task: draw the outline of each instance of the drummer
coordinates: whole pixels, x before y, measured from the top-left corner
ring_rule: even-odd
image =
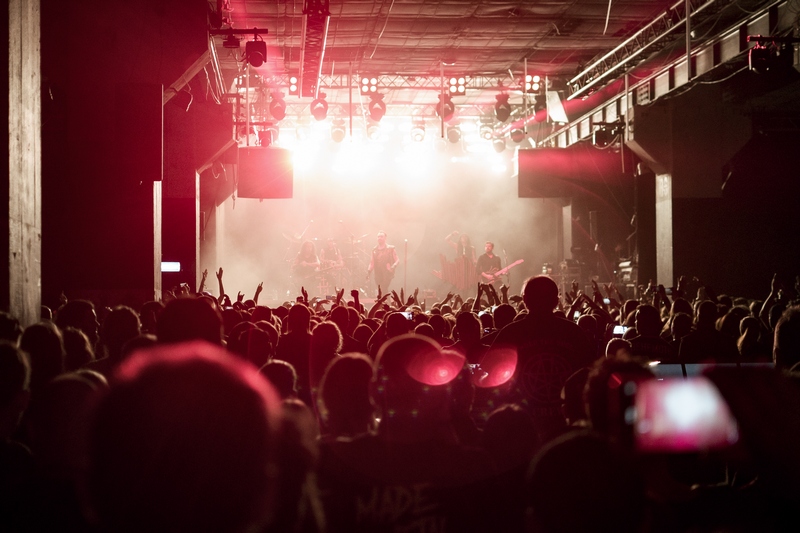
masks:
[[[326,242],[326,246],[320,251],[321,266],[320,270],[328,270],[340,268],[344,265],[344,261],[334,239],[329,237]]]

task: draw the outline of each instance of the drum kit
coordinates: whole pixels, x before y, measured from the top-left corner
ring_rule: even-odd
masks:
[[[289,243],[283,259],[290,265],[291,292],[298,291],[302,285],[311,296],[323,297],[334,295],[337,289],[365,289],[365,276],[370,258],[370,254],[367,250],[365,241],[369,233],[358,236],[352,234],[341,240],[344,244],[339,247],[337,241],[330,239],[310,238],[306,236],[308,226],[300,235],[289,235],[283,231],[282,235]],[[313,241],[317,254],[321,257],[319,267],[309,271],[303,271],[291,267],[303,242]]]

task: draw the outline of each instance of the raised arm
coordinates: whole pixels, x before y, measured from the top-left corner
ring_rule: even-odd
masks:
[[[205,288],[206,278],[207,280],[208,271],[206,268],[202,273],[200,284],[197,290],[198,294],[202,293]]]
[[[220,267],[217,273],[216,271],[216,276],[218,280],[219,295],[218,299],[218,303],[221,304],[223,303],[225,294],[224,290],[223,281],[223,269],[224,268]]]
[[[452,248],[457,249],[458,245],[457,241],[460,235],[458,231],[453,231],[445,237],[445,242],[449,244]]]

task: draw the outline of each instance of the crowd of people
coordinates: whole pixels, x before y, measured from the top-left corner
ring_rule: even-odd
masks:
[[[64,300],[55,312],[43,307],[42,322],[23,328],[8,312],[0,315],[0,531],[173,532],[550,532],[795,531],[799,527],[800,471],[795,455],[800,443],[800,305],[800,284],[785,287],[776,276],[765,299],[756,301],[719,295],[699,280],[682,277],[673,289],[649,284],[627,299],[611,284],[561,293],[549,276],[528,278],[520,295],[510,295],[507,287],[478,282],[470,294],[450,294],[429,306],[414,293],[378,290],[377,298],[362,302],[357,291],[336,290],[335,299],[311,298],[303,287],[296,300],[273,307],[259,304],[260,284],[252,299],[226,295],[220,268],[216,295],[205,289],[206,272],[196,294],[184,285],[137,310],[124,306],[100,309],[87,300]],[[665,383],[711,383],[734,421],[722,443],[688,439],[685,432],[672,435],[658,419],[646,428],[637,395],[661,377]],[[668,403],[682,424],[709,401],[699,394]],[[662,430],[659,450],[647,449],[639,439]]]

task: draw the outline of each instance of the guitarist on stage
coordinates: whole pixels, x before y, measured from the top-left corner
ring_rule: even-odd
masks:
[[[480,273],[484,279],[482,280],[493,284],[497,279],[493,277],[493,274],[501,268],[501,259],[493,253],[494,243],[486,241],[485,246],[485,253],[478,257],[476,268],[476,271]]]
[[[379,286],[384,294],[387,293],[390,284],[394,276],[395,269],[399,263],[399,258],[394,246],[385,244],[387,235],[384,231],[379,231],[377,235],[378,244],[372,249],[371,260],[367,272],[367,279],[374,269],[376,288]]]

